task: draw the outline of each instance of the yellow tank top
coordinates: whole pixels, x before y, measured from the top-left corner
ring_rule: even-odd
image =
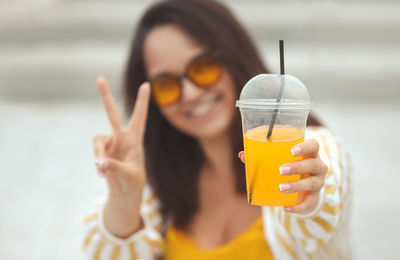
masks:
[[[204,249],[200,247],[189,237],[181,231],[171,226],[167,231],[166,236],[166,243],[165,260],[185,260],[189,259],[194,260],[240,260],[247,259],[268,260],[272,260],[273,258],[271,251],[264,235],[262,217],[260,217],[245,231],[229,242],[221,246],[211,249]]]

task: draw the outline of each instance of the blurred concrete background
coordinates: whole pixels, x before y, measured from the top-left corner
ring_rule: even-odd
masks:
[[[107,133],[110,129],[96,92],[94,82],[97,75],[105,75],[112,85],[114,94],[119,97],[121,78],[134,25],[146,7],[154,1],[124,0],[109,1],[73,0],[0,0],[0,206],[0,259],[14,260],[25,259],[84,259],[80,252],[82,219],[89,210],[91,201],[106,194],[104,182],[97,177],[93,166],[92,137],[97,133]],[[224,0],[250,31],[271,70],[278,73],[278,39],[285,39],[286,72],[301,78],[309,89],[315,104],[315,110],[333,130],[343,138],[351,151],[355,170],[355,194],[353,220],[353,235],[355,259],[398,259],[397,247],[400,240],[400,198],[398,188],[400,177],[397,163],[400,127],[400,2],[371,0],[367,1],[300,1]]]

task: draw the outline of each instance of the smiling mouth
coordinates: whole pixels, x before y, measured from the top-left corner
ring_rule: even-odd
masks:
[[[193,118],[197,118],[201,117],[205,115],[209,112],[219,103],[222,98],[222,96],[220,95],[218,95],[210,101],[208,102],[206,102],[198,106],[194,109],[185,113],[186,117]]]

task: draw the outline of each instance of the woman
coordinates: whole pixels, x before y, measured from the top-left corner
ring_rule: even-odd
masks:
[[[212,0],[200,1],[171,0],[154,5],[143,16],[136,31],[126,72],[125,85],[126,110],[133,111],[128,125],[124,127],[104,78],[98,78],[97,85],[113,130],[111,135],[97,135],[94,140],[98,173],[106,178],[109,192],[107,201],[99,207],[98,213],[86,218],[88,230],[83,247],[93,259],[310,259],[341,259],[351,257],[348,241],[348,214],[351,195],[347,162],[340,144],[332,133],[323,127],[314,116],[310,115],[305,141],[292,149],[293,153],[308,159],[282,165],[281,174],[307,174],[299,181],[281,185],[281,192],[304,192],[308,195],[298,205],[291,207],[254,207],[246,202],[244,162],[242,139],[240,115],[234,105],[243,85],[255,75],[267,72],[250,38],[228,10]]]

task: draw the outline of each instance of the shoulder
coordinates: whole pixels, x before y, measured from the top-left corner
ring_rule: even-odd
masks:
[[[339,140],[340,138],[334,131],[326,127],[322,126],[307,126],[305,132],[305,138],[325,138]]]
[[[305,135],[306,138],[315,138],[319,144],[319,154],[320,158],[328,167],[328,171],[325,180],[325,193],[328,194],[326,199],[335,198],[331,201],[343,200],[343,196],[352,197],[348,194],[352,194],[353,172],[354,172],[350,152],[347,146],[339,136],[330,129],[323,127],[307,127]]]
[[[340,136],[339,136],[332,130],[328,128],[324,127],[317,127],[313,126],[311,127],[307,127],[305,133],[305,139],[315,139],[319,144],[319,154],[322,160],[338,160],[342,159],[347,152],[346,148],[343,141]]]

